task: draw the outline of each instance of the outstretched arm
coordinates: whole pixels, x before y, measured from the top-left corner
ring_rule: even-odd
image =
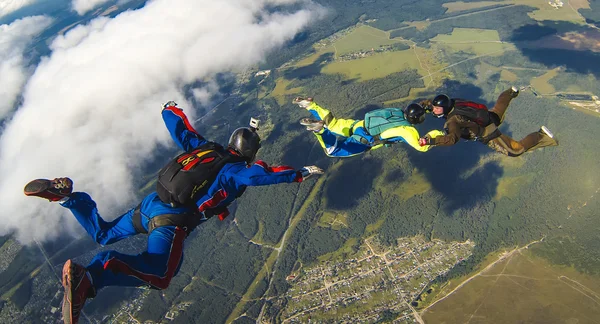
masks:
[[[389,129],[385,131],[381,134],[381,138],[388,140],[399,142],[405,142],[416,150],[420,152],[424,152],[428,151],[432,147],[429,145],[421,146],[419,143],[419,134],[416,128],[411,126],[400,126]],[[443,134],[441,131],[434,131],[437,133],[429,132],[435,136]]]
[[[175,106],[171,105],[166,107],[162,111],[162,116],[166,126],[172,138],[179,147],[185,151],[189,151],[208,142],[193,128],[183,110]]]
[[[233,175],[233,179],[239,184],[247,186],[259,186],[283,183],[302,182],[303,178],[301,172],[295,170],[291,167],[287,166],[268,166],[265,162],[258,160],[251,166]]]
[[[456,120],[450,120],[446,123],[447,135],[442,135],[434,137],[432,135],[429,141],[429,145],[446,146],[450,146],[456,144],[460,139],[461,131],[459,126]]]

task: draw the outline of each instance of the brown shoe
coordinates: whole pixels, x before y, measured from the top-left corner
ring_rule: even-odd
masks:
[[[62,278],[62,283],[65,290],[62,307],[63,319],[65,324],[77,324],[82,309],[88,297],[94,297],[95,293],[95,290],[85,267],[75,263],[70,259],[66,261],[63,267]]]
[[[64,177],[66,178],[56,178],[52,180],[44,179],[38,179],[30,181],[24,188],[24,194],[28,196],[35,196],[47,199],[52,202],[60,200],[67,197],[72,193],[73,187],[73,183],[71,179]]]
[[[313,98],[310,97],[306,98],[301,97],[297,97],[293,99],[292,103],[295,104],[296,104],[302,108],[306,108],[312,104],[313,102]]]

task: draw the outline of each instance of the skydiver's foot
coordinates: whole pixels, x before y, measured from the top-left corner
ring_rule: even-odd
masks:
[[[554,143],[554,145],[558,145],[559,144],[558,140],[557,140],[552,132],[545,126],[541,126],[539,132],[545,135],[551,139]]]
[[[300,120],[300,124],[307,127],[306,128],[307,130],[315,132],[320,132],[324,127],[324,121],[310,118],[304,118]]]
[[[299,105],[302,108],[306,108],[312,104],[313,102],[313,98],[309,97],[307,98],[297,97],[293,99],[292,103],[295,104]]]
[[[510,90],[510,93],[512,98],[516,98],[519,94],[520,92],[519,88],[518,88],[514,86],[512,86]]]
[[[545,134],[549,137],[553,139],[554,139],[554,134],[545,126],[541,126],[540,131]]]
[[[63,301],[62,310],[64,322],[66,324],[73,324],[77,323],[82,309],[85,303],[86,299],[94,297],[96,293],[86,268],[68,259],[63,267],[62,276],[62,283],[65,290]]]
[[[35,196],[47,199],[52,202],[58,201],[65,200],[69,197],[72,192],[73,188],[73,183],[71,179],[65,177],[63,178],[56,178],[52,180],[44,179],[37,179],[29,182],[24,188],[24,194],[28,196]]]
[[[173,107],[177,107],[177,103],[174,101],[168,101],[167,103],[163,105],[163,108]]]

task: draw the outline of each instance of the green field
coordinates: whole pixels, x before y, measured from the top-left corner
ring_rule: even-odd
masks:
[[[521,176],[511,177],[504,177],[500,179],[494,199],[499,200],[503,197],[512,198],[516,198],[520,193],[520,188],[528,186],[534,179],[535,174],[526,174]]]
[[[454,51],[460,51],[477,55],[491,54],[497,51],[499,56],[501,51],[515,48],[511,45],[507,44],[501,42],[498,32],[494,30],[467,28],[454,28],[452,34],[444,34],[438,35],[430,40],[432,42],[440,46],[446,47]]]
[[[335,52],[337,56],[360,51],[375,49],[383,45],[391,45],[403,41],[389,39],[389,33],[366,25],[363,25],[358,27],[350,33],[336,41],[331,45],[335,48]]]
[[[524,320],[528,323],[595,323],[600,316],[600,279],[582,274],[571,268],[551,265],[544,259],[535,256],[529,251],[525,249],[517,252],[495,265],[455,291],[452,295],[428,308],[423,314],[424,321],[428,323],[516,323]]]
[[[514,82],[518,80],[519,79],[517,75],[514,73],[508,70],[502,70],[501,73],[501,80],[509,82]]]
[[[492,1],[469,2],[467,3],[460,1],[455,2],[451,2],[445,3],[442,6],[448,9],[446,12],[446,14],[463,11],[467,10],[483,8],[498,5],[498,2]]]
[[[558,69],[554,69],[540,76],[531,79],[530,83],[536,91],[542,94],[550,94],[556,92],[556,89],[549,82],[551,79],[558,75]]]
[[[293,88],[287,89],[288,85],[293,81],[283,78],[276,79],[276,86],[270,94],[270,96],[274,97],[280,105],[285,104],[285,100],[287,95],[299,94],[302,90],[302,88]]]
[[[530,17],[539,21],[549,20],[556,21],[565,21],[582,24],[585,24],[585,19],[579,15],[576,8],[589,8],[589,1],[585,0],[577,0],[563,1],[563,6],[557,9],[550,6],[549,2],[554,2],[554,0],[514,0],[509,2],[521,5],[526,5],[539,8],[537,10],[529,14]],[[569,3],[573,1],[573,4]]]
[[[483,1],[466,3],[461,1],[445,3],[444,2],[443,7],[448,8],[447,14],[457,12],[474,9],[480,9],[485,10],[486,7],[495,6],[501,4],[524,5],[533,7],[538,9],[529,14],[530,18],[540,21],[548,20],[559,21],[566,21],[583,24],[586,21],[578,14],[577,9],[582,8],[589,8],[589,0],[578,0],[562,1],[564,6],[557,8],[552,7],[548,2],[554,2],[554,0],[506,0],[504,1]]]
[[[414,196],[428,192],[431,188],[431,184],[429,182],[423,174],[418,172],[414,172],[406,181],[404,181],[392,192],[404,201],[405,201]]]
[[[422,69],[419,64],[418,60],[413,50],[403,50],[405,51],[386,52],[356,60],[336,62],[329,64],[323,68],[322,73],[333,74],[339,73],[345,75],[347,79],[358,79],[364,81],[384,77],[392,73],[403,71],[409,69],[418,69],[420,74],[423,75]]]
[[[317,49],[316,48],[316,52],[302,59],[295,64],[293,65],[296,67],[300,67],[310,65],[314,63],[319,57],[327,53],[334,53],[335,51],[334,47],[332,46],[324,46],[326,47],[321,47]]]
[[[347,213],[340,213],[332,211],[325,211],[317,223],[318,226],[330,228],[334,230],[339,230],[342,228],[348,228],[347,219]]]

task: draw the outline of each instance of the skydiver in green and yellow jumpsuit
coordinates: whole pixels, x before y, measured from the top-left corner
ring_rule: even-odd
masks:
[[[404,109],[396,108],[384,108],[367,112],[363,120],[341,119],[334,117],[330,111],[321,107],[310,98],[297,97],[292,102],[309,111],[315,118],[304,118],[299,122],[314,133],[327,155],[331,157],[348,157],[356,155],[391,144],[402,142],[407,143],[416,150],[422,152],[429,150],[429,145],[419,146],[419,133],[413,125],[422,123],[425,118],[425,109],[415,102]],[[443,135],[442,131],[434,130],[426,134],[432,137]]]

